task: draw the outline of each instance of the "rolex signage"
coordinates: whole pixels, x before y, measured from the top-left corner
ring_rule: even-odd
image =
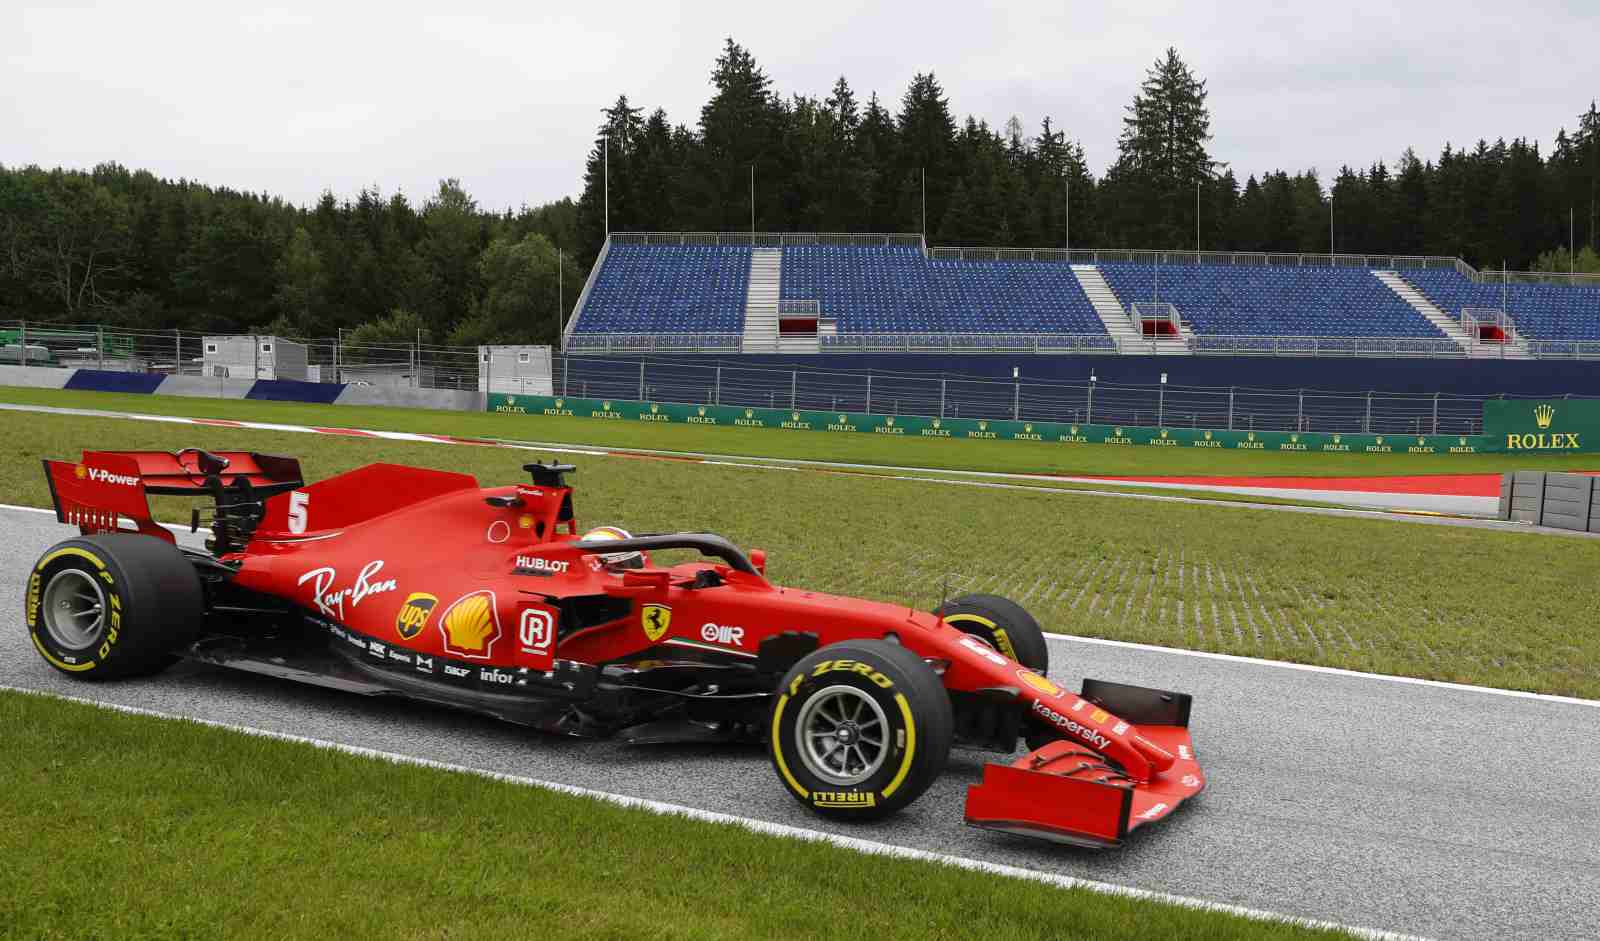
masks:
[[[1484,404],[1484,429],[1493,449],[1508,452],[1573,452],[1590,450],[1600,446],[1600,400],[1546,399],[1542,400],[1491,400]]]
[[[1368,455],[1415,454],[1468,454],[1490,452],[1574,452],[1600,446],[1600,400],[1498,400],[1485,403],[1485,435],[1406,433],[1366,434],[1155,427],[979,418],[943,418],[690,403],[643,402],[531,395],[508,396],[496,393],[487,396],[487,410],[514,417],[600,419],[615,422],[648,422],[681,427],[691,425],[730,426],[796,432],[844,433],[975,442],[1024,442],[1068,448],[1091,444],[1119,446],[1132,449],[1218,449],[1263,454],[1335,453]]]

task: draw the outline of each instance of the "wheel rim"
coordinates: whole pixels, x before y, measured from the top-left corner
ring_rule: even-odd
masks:
[[[869,779],[882,767],[887,756],[890,730],[885,712],[871,696],[853,686],[838,685],[824,688],[807,701],[797,720],[800,759],[810,772],[834,785],[857,785]]]
[[[95,576],[78,569],[68,568],[60,571],[52,577],[45,589],[42,606],[43,619],[48,633],[54,642],[66,649],[79,650],[92,646],[100,637],[104,621],[105,595]]]

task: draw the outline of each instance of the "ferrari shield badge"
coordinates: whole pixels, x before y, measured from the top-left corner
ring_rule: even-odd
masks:
[[[641,611],[641,625],[646,636],[652,642],[660,640],[668,630],[671,619],[671,608],[665,605],[653,604],[645,604]]]

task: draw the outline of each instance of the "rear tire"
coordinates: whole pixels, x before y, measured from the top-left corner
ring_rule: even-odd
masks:
[[[962,596],[941,606],[934,613],[958,629],[983,641],[1003,655],[1042,675],[1048,674],[1049,651],[1040,625],[1020,604],[998,595],[975,593]]]
[[[770,722],[770,751],[776,773],[793,796],[820,816],[842,820],[867,820],[885,817],[914,802],[944,769],[953,737],[951,702],[938,676],[917,654],[885,639],[836,643],[810,653],[791,668],[778,689]]]
[[[79,680],[103,680],[158,672],[172,662],[175,651],[193,641],[203,627],[205,595],[194,567],[175,546],[155,537],[139,534],[101,534],[62,541],[43,554],[30,573],[25,599],[25,620],[36,649],[54,668]]]

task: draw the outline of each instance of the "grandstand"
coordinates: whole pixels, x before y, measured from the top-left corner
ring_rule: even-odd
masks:
[[[917,235],[615,233],[607,240],[566,328],[565,347],[571,353],[731,352],[762,353],[1011,352],[1121,354],[1544,358],[1600,358],[1600,278],[1478,272],[1457,258],[1168,252],[928,248]]]

